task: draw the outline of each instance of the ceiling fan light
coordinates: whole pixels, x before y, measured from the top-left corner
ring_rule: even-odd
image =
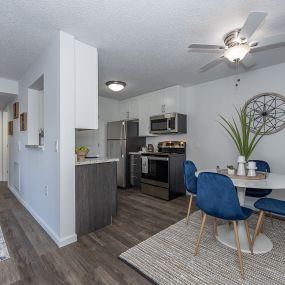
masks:
[[[240,61],[245,57],[250,50],[250,46],[248,45],[238,45],[231,47],[225,50],[224,57],[226,57],[229,61],[233,62]]]
[[[111,90],[115,92],[116,92],[120,91],[124,89],[126,85],[126,83],[121,81],[109,81],[107,82],[106,83],[107,87]]]

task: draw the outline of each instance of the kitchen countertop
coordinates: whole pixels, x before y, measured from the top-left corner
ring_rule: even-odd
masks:
[[[130,155],[141,155],[143,153],[141,152],[129,152]]]
[[[76,166],[81,165],[95,164],[102,163],[114,162],[118,162],[120,160],[117,158],[88,158],[83,161],[76,161],[75,164]]]

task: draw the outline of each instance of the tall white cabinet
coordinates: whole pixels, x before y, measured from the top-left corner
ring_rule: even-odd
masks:
[[[98,129],[98,54],[96,48],[76,40],[75,41],[75,75],[76,107],[76,121],[75,125],[77,129]]]
[[[184,113],[185,106],[184,106],[183,102],[185,102],[184,98],[185,90],[182,86],[175,86],[163,89],[121,101],[120,104],[120,115],[121,119],[126,119],[139,118],[139,136],[154,136],[150,132],[150,122],[149,118],[152,116],[161,114],[166,113],[170,113],[175,112]]]

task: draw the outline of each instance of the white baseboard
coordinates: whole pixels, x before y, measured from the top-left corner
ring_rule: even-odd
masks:
[[[41,226],[47,233],[56,244],[58,247],[62,247],[77,241],[77,235],[75,234],[62,238],[59,237],[45,222],[32,208],[26,201],[22,199],[18,192],[15,188],[8,184],[8,187],[10,190],[21,204],[28,210],[33,217]]]
[[[60,243],[59,241],[58,247],[63,247],[72,243],[77,242],[77,235],[75,234],[68,236],[60,239]]]

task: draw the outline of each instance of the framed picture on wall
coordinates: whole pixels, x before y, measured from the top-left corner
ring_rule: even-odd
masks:
[[[26,131],[27,129],[27,112],[23,112],[22,114],[21,112],[20,119],[20,131]]]
[[[8,135],[13,135],[13,121],[9,121],[8,124]]]
[[[16,119],[19,117],[19,102],[15,102],[13,105],[13,118]]]

